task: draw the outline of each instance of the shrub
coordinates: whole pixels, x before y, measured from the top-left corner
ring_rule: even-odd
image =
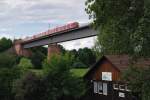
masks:
[[[5,68],[1,68],[0,71],[0,99],[3,100],[13,100],[12,87],[12,85],[14,81],[15,80],[20,77],[20,74],[18,69],[16,68],[10,68],[12,69]]]
[[[69,55],[67,54],[63,55],[56,55],[51,57],[50,61],[46,60],[44,64],[44,69],[46,73],[45,81],[47,88],[47,100],[66,100],[68,98],[72,99],[77,98],[78,98],[83,94],[85,89],[83,88],[85,87],[82,79],[78,78],[74,76],[72,76],[72,73],[70,71],[70,67],[72,64],[72,62]]]
[[[17,57],[14,55],[4,53],[0,53],[0,68],[12,68],[17,62]]]
[[[18,66],[22,73],[24,73],[28,71],[29,69],[33,68],[33,66],[30,60],[31,59],[23,58],[20,60],[20,64],[19,62]]]
[[[136,67],[129,67],[128,70],[125,71],[123,75],[123,79],[124,79],[128,82],[129,86],[132,91],[136,96],[134,97],[138,97],[139,100],[149,100],[150,98],[150,68],[146,69],[148,68],[144,69]]]
[[[45,92],[46,88],[44,84],[44,83],[41,78],[37,76],[33,73],[31,72],[27,72],[29,73],[24,74],[24,76],[20,79],[15,82],[13,86],[13,92],[15,95],[15,100],[46,100],[44,99],[45,95]]]

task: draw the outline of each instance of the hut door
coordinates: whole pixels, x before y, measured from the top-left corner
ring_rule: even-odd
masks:
[[[107,95],[108,93],[108,84],[107,83],[103,83],[103,95]]]

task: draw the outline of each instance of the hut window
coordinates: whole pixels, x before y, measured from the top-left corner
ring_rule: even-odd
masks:
[[[113,84],[113,86],[114,90],[118,90],[119,86],[118,84]]]
[[[119,97],[124,98],[125,98],[125,93],[119,92]]]
[[[98,93],[101,94],[102,94],[102,89],[103,91],[102,86],[102,82],[98,82]]]
[[[103,83],[103,95],[107,95],[108,90],[107,87],[107,83]]]
[[[98,93],[98,86],[97,82],[94,82],[94,93]]]
[[[112,73],[110,72],[102,72],[102,80],[107,81],[112,81]]]
[[[119,85],[119,90],[125,91],[123,90],[125,90],[125,86],[123,85]]]

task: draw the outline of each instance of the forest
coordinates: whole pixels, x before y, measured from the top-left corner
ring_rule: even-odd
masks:
[[[86,84],[83,80],[83,76],[86,72],[88,67],[95,63],[96,59],[96,57],[92,49],[86,48],[75,50],[75,49],[70,51],[65,49],[60,45],[61,50],[61,54],[52,56],[51,60],[47,60],[47,49],[46,47],[42,47],[30,48],[33,53],[31,57],[24,57],[16,55],[12,48],[13,46],[13,42],[11,39],[3,38],[1,39],[0,40],[0,70],[0,98],[4,100],[67,100],[65,99],[70,100],[70,99],[77,100],[79,99],[85,94],[86,90]]]

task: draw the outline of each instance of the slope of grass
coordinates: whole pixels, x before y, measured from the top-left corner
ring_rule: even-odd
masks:
[[[86,73],[88,70],[89,69],[83,68],[75,68],[70,70],[72,74],[76,76],[77,77],[83,77]],[[43,72],[43,70],[32,69],[31,71],[35,73],[37,75],[43,76],[41,75],[45,74]]]
[[[75,69],[71,69],[71,71],[73,74],[74,75],[78,77],[83,77],[86,73],[88,70],[89,69],[83,68],[77,68]]]

